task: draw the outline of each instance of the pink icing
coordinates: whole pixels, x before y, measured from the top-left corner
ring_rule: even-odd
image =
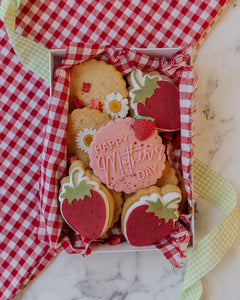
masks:
[[[157,130],[149,137],[143,141],[138,140],[132,127],[134,120],[129,117],[124,119],[120,118],[114,121],[110,121],[106,126],[100,128],[100,130],[94,135],[89,156],[90,158],[90,165],[94,172],[108,188],[127,193],[131,193],[154,184],[155,184],[157,179],[161,177],[165,164],[165,159],[164,148],[161,137],[157,134]]]

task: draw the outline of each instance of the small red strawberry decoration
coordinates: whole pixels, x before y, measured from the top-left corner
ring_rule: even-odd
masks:
[[[82,87],[82,91],[86,93],[89,92],[91,84],[89,83],[83,82]]]
[[[138,116],[145,116],[154,118],[156,126],[159,130],[166,131],[177,131],[180,127],[180,114],[179,93],[177,88],[174,84],[167,80],[163,80],[160,75],[155,75],[151,76],[147,74],[144,76],[141,70],[135,70],[131,73],[130,80],[130,84],[132,87],[129,93],[131,101],[130,102],[131,108],[134,110],[134,114]]]
[[[143,246],[153,244],[158,242],[169,235],[173,230],[176,218],[178,218],[176,213],[177,209],[176,206],[171,207],[171,203],[175,203],[180,201],[180,195],[176,197],[176,193],[171,193],[174,198],[166,204],[163,204],[161,200],[161,196],[155,197],[155,199],[147,200],[149,196],[145,196],[141,198],[130,207],[125,215],[124,225],[123,231],[126,238],[131,245],[136,246]]]
[[[91,108],[100,110],[102,105],[101,101],[100,101],[96,99],[92,99],[91,101],[90,99],[89,107]]]
[[[134,119],[133,127],[136,137],[140,140],[145,140],[154,133],[156,129],[156,125],[154,123],[154,119],[146,117],[139,117],[135,116]]]
[[[108,223],[108,219],[106,211],[110,209],[106,206],[108,206],[107,197],[99,187],[98,183],[94,181],[89,179],[88,176],[84,176],[84,170],[81,168],[75,168],[70,175],[70,181],[62,185],[62,190],[60,194],[59,199],[61,203],[61,213],[65,220],[75,231],[79,233],[83,236],[92,240],[98,239],[106,230],[106,227]]]

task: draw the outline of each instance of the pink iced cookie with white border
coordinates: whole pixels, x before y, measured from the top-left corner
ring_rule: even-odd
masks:
[[[124,119],[120,118],[114,121],[110,121],[106,126],[101,127],[94,137],[90,147],[90,165],[93,170],[94,174],[100,178],[102,182],[106,184],[108,188],[113,189],[119,192],[131,193],[143,188],[148,187],[156,183],[157,179],[161,177],[165,164],[165,159],[164,148],[161,137],[158,134],[154,122],[148,119],[135,119],[129,117]]]

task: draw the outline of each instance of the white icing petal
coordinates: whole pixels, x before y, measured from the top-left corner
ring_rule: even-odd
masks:
[[[144,85],[144,80],[145,82],[142,71],[139,69],[137,69],[136,72],[136,77],[139,83],[139,85],[135,80],[136,86],[137,86],[141,87],[139,86]]]

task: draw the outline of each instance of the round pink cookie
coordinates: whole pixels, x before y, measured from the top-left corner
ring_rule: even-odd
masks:
[[[130,193],[135,192],[139,189],[147,187],[155,184],[158,178],[160,178],[165,165],[165,159],[164,148],[161,137],[157,133],[156,129],[150,136],[143,140],[139,140],[136,136],[133,127],[134,119],[129,117],[124,119],[120,118],[114,121],[110,121],[106,126],[100,128],[98,132],[94,136],[90,148],[90,165],[94,172],[108,188],[113,189],[119,192],[122,191],[126,193]]]

